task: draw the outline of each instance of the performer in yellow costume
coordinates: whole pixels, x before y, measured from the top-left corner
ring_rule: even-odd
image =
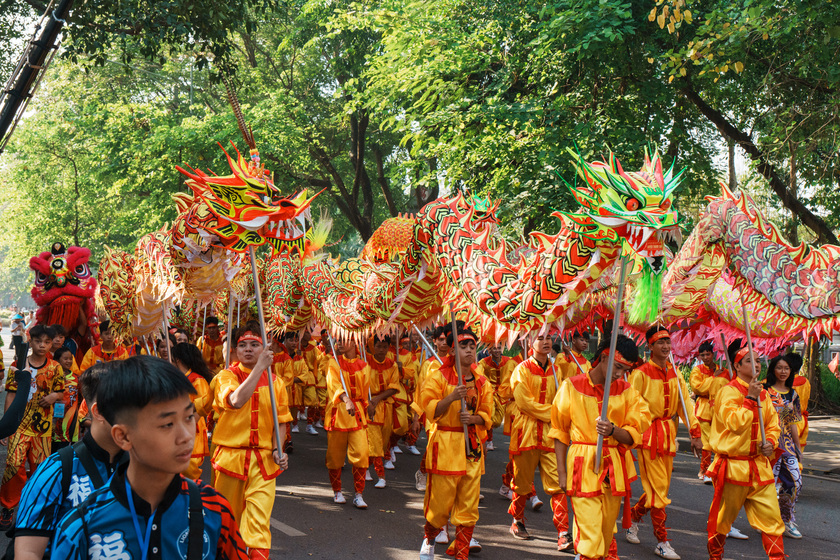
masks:
[[[368,416],[369,420],[367,431],[369,454],[379,479],[375,485],[376,489],[386,487],[384,458],[394,426],[394,402],[393,398],[399,391],[400,385],[398,368],[394,361],[387,357],[390,346],[390,337],[386,336],[382,337],[374,336],[373,354],[368,356],[368,365],[370,369],[370,402],[368,406]],[[390,463],[390,470],[395,467]],[[390,447],[387,451],[390,458]]]
[[[214,375],[223,369],[225,364],[224,341],[221,336],[219,325],[219,318],[212,316],[206,318],[204,333],[197,341],[196,346],[199,348],[206,363]]]
[[[113,360],[123,360],[129,358],[129,352],[125,347],[116,345],[114,341],[113,334],[110,329],[110,320],[104,320],[99,327],[102,344],[91,347],[87,352],[83,358],[79,368],[81,372],[85,371],[95,363],[102,362],[109,362]]]
[[[794,376],[793,389],[799,395],[800,406],[802,414],[802,418],[797,424],[799,428],[799,441],[802,449],[807,445],[807,441],[809,429],[808,418],[808,407],[811,391],[811,386],[810,382],[805,376],[800,373],[803,364],[803,360],[800,354],[792,352],[785,355],[785,361],[789,363]]]
[[[303,398],[307,413],[307,423],[306,432],[311,435],[318,435],[315,425],[321,418],[321,412],[318,391],[320,370],[319,365],[321,357],[321,353],[309,330],[305,328],[302,332],[300,339],[300,351],[310,375],[307,378],[307,383],[303,389],[304,393]]]
[[[189,467],[182,474],[193,480],[200,479],[202,472],[202,467],[204,460],[209,454],[207,422],[205,417],[212,409],[212,397],[208,382],[213,379],[213,375],[206,363],[199,349],[194,345],[187,343],[179,343],[174,346],[172,352],[173,363],[180,371],[186,375],[197,393],[189,395],[196,409],[196,436],[192,456]]]
[[[412,415],[411,402],[416,390],[420,366],[420,357],[417,351],[411,349],[411,340],[408,334],[403,334],[400,340],[399,360],[400,372],[400,392],[394,397],[395,403],[395,413],[401,428],[395,431],[391,443],[392,451],[399,453],[398,441],[402,436],[410,454],[420,455],[420,451],[416,447],[416,442],[419,435],[419,423],[412,422]]]
[[[720,390],[715,399],[709,445],[716,456],[709,472],[714,481],[715,492],[708,519],[708,548],[710,560],[721,560],[727,535],[734,520],[743,506],[749,523],[761,533],[765,552],[771,560],[785,559],[783,539],[784,526],[781,517],[772,467],[769,458],[773,455],[781,433],[778,415],[769,396],[758,379],[760,364],[757,359],[754,364],[749,349],[738,340],[729,345],[728,353],[737,377]],[[759,406],[762,412],[766,440],[762,445],[759,423]]]
[[[582,370],[585,373],[589,371],[591,367],[590,363],[582,354],[589,346],[589,333],[576,331],[572,335],[571,346],[564,352],[558,354],[555,366],[558,376],[560,382],[568,378],[580,375]]]
[[[514,466],[513,489],[515,494],[508,511],[514,518],[509,532],[517,539],[531,539],[524,525],[524,515],[526,503],[532,494],[535,469],[539,467],[544,490],[550,495],[553,515],[553,522],[558,533],[558,550],[571,549],[572,541],[568,531],[568,508],[565,494],[559,486],[554,441],[549,435],[552,403],[556,394],[558,382],[549,356],[552,339],[547,335],[535,335],[531,344],[531,356],[514,369],[510,383],[519,413],[514,421],[510,442],[510,452]]]
[[[677,427],[672,418],[678,414],[690,429],[692,446],[698,454],[702,449],[700,426],[693,414],[693,409],[686,404],[687,419],[681,406],[680,395],[688,404],[687,388],[679,373],[674,371],[669,362],[671,343],[669,331],[662,326],[654,326],[647,331],[646,337],[651,353],[650,361],[638,367],[630,374],[629,381],[645,400],[651,416],[651,425],[645,433],[638,454],[640,476],[644,492],[632,512],[633,523],[626,533],[627,541],[636,545],[640,542],[638,535],[638,523],[650,510],[654,533],[658,543],[653,552],[658,556],[671,560],[679,560],[680,556],[674,551],[668,539],[665,508],[670,502],[668,495],[676,450],[676,437]]]
[[[420,431],[425,427],[427,434],[432,424],[426,416],[422,406],[419,401],[421,388],[430,374],[440,368],[440,363],[434,356],[429,356],[421,365],[415,392],[411,408],[414,413],[412,420],[412,429],[416,429],[419,437]],[[443,326],[439,326],[434,329],[431,343],[435,346],[438,357],[445,358],[452,349],[447,343],[446,334]],[[415,486],[418,491],[425,491],[426,487],[425,456],[424,452],[420,467],[415,474]],[[439,542],[444,543],[448,542],[446,527],[441,529],[441,537]]]
[[[271,546],[270,516],[275,498],[275,478],[288,467],[288,455],[277,449],[267,370],[272,364],[273,352],[264,346],[260,328],[254,321],[235,329],[231,340],[236,341],[238,363],[222,371],[215,377],[216,384],[212,406],[219,416],[213,435],[215,447],[211,465],[216,472],[214,487],[229,501],[245,544],[249,547],[251,559],[268,559]],[[285,423],[290,421],[287,396],[282,379],[274,375],[273,384],[280,430],[279,439],[283,442],[286,428]]]
[[[581,560],[591,560],[618,557],[611,547],[623,499],[624,504],[623,526],[629,526],[631,485],[637,476],[629,449],[638,446],[649,424],[649,415],[644,401],[633,387],[622,379],[638,360],[638,350],[633,341],[624,335],[618,335],[615,357],[611,380],[607,419],[600,418],[602,408],[610,340],[606,338],[594,355],[594,365],[587,374],[570,377],[563,383],[553,403],[549,436],[554,438],[560,485],[571,498],[574,512],[574,543]],[[604,444],[599,474],[594,472],[598,434],[604,435]]]
[[[706,341],[699,346],[698,355],[701,363],[693,368],[690,375],[690,385],[695,397],[694,413],[701,430],[701,439],[703,447],[698,478],[710,485],[711,479],[705,474],[711,464],[712,456],[709,446],[709,436],[712,418],[712,406],[713,400],[719,389],[730,382],[729,371],[717,367],[714,356],[714,346],[712,342]]]
[[[319,407],[318,418],[314,426],[317,428],[324,428],[326,406],[327,402],[327,386],[326,381],[329,362],[332,356],[332,352],[328,335],[326,329],[321,330],[321,337],[320,342],[317,348],[318,353],[317,358],[316,389],[316,395]]]
[[[503,399],[502,394],[509,395],[509,392],[501,388],[503,380],[509,382],[512,373],[517,364],[512,358],[503,355],[501,345],[495,344],[489,346],[489,355],[478,362],[478,372],[488,379],[493,389],[494,395],[494,403],[492,429],[488,431],[487,443],[485,447],[488,452],[495,449],[493,442],[493,431],[504,423],[506,405],[509,396]]]
[[[454,356],[447,356],[439,369],[430,372],[420,391],[419,402],[431,424],[425,462],[425,467],[428,477],[424,501],[425,526],[420,555],[421,560],[433,560],[435,540],[449,519],[456,528],[456,537],[450,552],[456,559],[468,559],[473,531],[478,519],[480,480],[484,467],[482,444],[486,430],[492,426],[492,389],[485,378],[477,374],[475,366],[475,353],[477,338],[473,332],[462,327],[458,331],[458,355],[463,375],[463,384],[459,384]],[[446,340],[449,346],[456,344],[453,334],[450,330]],[[466,410],[462,410],[462,398],[466,404]]]
[[[328,433],[326,463],[332,488],[335,494],[334,503],[345,504],[346,500],[342,494],[341,471],[346,457],[352,468],[355,494],[353,502],[354,506],[360,509],[368,508],[362,496],[365,485],[365,473],[369,466],[369,449],[366,429],[368,421],[366,414],[370,384],[370,369],[367,363],[358,356],[357,345],[352,341],[337,341],[338,362],[331,358],[328,366],[327,381],[328,401],[326,411],[325,427]]]

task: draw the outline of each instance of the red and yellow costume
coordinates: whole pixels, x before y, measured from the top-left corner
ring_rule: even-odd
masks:
[[[802,420],[797,423],[799,427],[799,433],[800,445],[803,449],[807,443],[809,429],[808,418],[808,407],[811,391],[811,384],[805,376],[798,374],[794,377],[793,388],[799,396],[802,415]]]
[[[609,551],[623,499],[624,505],[623,526],[629,527],[631,483],[637,478],[630,449],[609,436],[604,439],[603,456],[599,474],[594,473],[595,456],[598,437],[595,420],[600,417],[603,400],[603,384],[594,384],[588,374],[571,377],[563,383],[551,409],[551,429],[547,435],[568,446],[566,458],[566,492],[571,498],[575,515],[573,538],[575,548],[583,560],[605,558],[611,555]],[[649,428],[649,414],[643,400],[635,389],[622,379],[611,383],[607,417],[616,427],[626,430],[632,438],[634,448],[642,442],[642,434]]]
[[[591,368],[590,362],[581,354],[569,348],[567,351],[557,355],[555,362],[555,368],[557,372],[558,380],[561,384],[565,379],[577,376],[581,374],[581,370],[585,373],[589,372]]]
[[[215,340],[203,335],[198,340],[196,344],[202,354],[204,360],[214,375],[223,369],[226,361],[224,351],[224,342],[221,337]]]
[[[190,370],[185,374],[197,392],[189,396],[196,409],[196,436],[190,466],[181,474],[195,481],[201,477],[203,460],[209,455],[208,433],[207,428],[206,415],[211,411],[213,403],[208,382],[200,375]]]
[[[716,366],[712,369],[701,363],[693,368],[690,375],[690,386],[696,398],[694,409],[694,413],[700,427],[703,447],[701,459],[700,472],[705,473],[711,464],[712,456],[709,446],[709,438],[713,413],[713,402],[718,391],[730,381],[728,370],[718,369]]]
[[[6,381],[7,399],[12,399],[18,390],[27,391],[30,396],[26,405],[22,421],[15,432],[8,439],[8,452],[0,490],[0,503],[4,508],[13,509],[18,505],[22,489],[27,479],[26,465],[28,461],[31,474],[50,455],[53,430],[53,405],[42,407],[39,403],[40,399],[52,393],[63,392],[65,387],[65,376],[62,367],[58,363],[46,357],[44,364],[36,370],[29,361],[32,378],[30,386],[19,388],[14,375],[10,374]]]
[[[82,373],[96,363],[101,362],[109,362],[115,360],[126,360],[129,356],[129,352],[124,346],[118,345],[111,351],[104,350],[100,344],[89,349],[85,355],[80,366],[80,370]]]
[[[493,391],[488,381],[477,373],[475,364],[471,369],[472,380],[468,380],[470,373],[465,374],[465,384],[468,390],[466,401],[468,411],[483,418],[483,425],[467,426],[471,452],[469,458],[466,453],[464,430],[460,418],[461,406],[459,401],[455,401],[439,416],[435,415],[436,406],[458,386],[458,375],[455,369],[454,357],[446,357],[441,368],[430,369],[427,377],[420,390],[418,403],[423,409],[430,424],[429,437],[425,459],[425,470],[428,476],[424,501],[425,525],[424,530],[426,538],[432,543],[447,521],[456,526],[456,537],[453,548],[455,558],[463,559],[468,557],[470,539],[479,516],[478,507],[480,488],[480,478],[484,470],[481,441],[492,424]]]
[[[737,377],[718,392],[715,400],[710,438],[710,446],[716,455],[715,459],[708,473],[714,480],[715,493],[708,519],[708,547],[710,560],[721,560],[726,537],[734,520],[743,506],[750,524],[762,533],[762,541],[769,558],[773,560],[785,559],[782,535],[785,529],[781,517],[770,459],[761,454],[758,406],[762,407],[764,426],[767,442],[776,447],[781,432],[777,413],[766,391],[762,390],[759,402],[747,398],[748,384]]]
[[[415,445],[418,434],[409,433],[412,415],[410,407],[411,399],[416,390],[419,365],[416,353],[400,348],[399,353],[400,363],[402,367],[399,378],[400,384],[397,395],[394,396],[394,404],[395,426],[391,440],[390,448],[395,446],[400,437],[405,436],[406,445]]]
[[[493,388],[494,398],[494,405],[492,419],[492,429],[488,431],[488,440],[492,441],[492,430],[500,426],[504,422],[506,405],[510,397],[509,389],[503,391],[501,388],[503,381],[509,382],[514,369],[517,365],[516,361],[512,358],[505,356],[501,357],[500,363],[496,363],[491,356],[487,356],[478,362],[477,370],[479,374],[487,378]],[[504,399],[501,395],[506,395]]]
[[[267,372],[263,372],[251,397],[241,408],[234,408],[230,402],[230,396],[245,380],[252,371],[238,363],[218,373],[214,379],[216,387],[213,397],[213,409],[219,414],[213,435],[214,451],[212,461],[213,468],[216,472],[214,487],[230,501],[231,508],[238,523],[243,540],[250,548],[271,549],[270,517],[275,497],[275,478],[282,472],[272,457],[276,444]],[[290,422],[287,393],[282,379],[274,375],[273,385],[276,401],[278,422],[283,423]]]
[[[370,366],[358,356],[350,360],[340,355],[338,364],[334,359],[329,359],[327,378],[328,401],[326,409],[325,428],[328,432],[326,463],[333,492],[341,492],[341,470],[346,458],[352,466],[355,492],[362,493],[365,486],[365,472],[369,466],[369,450],[367,434],[367,418],[366,413],[370,383]],[[351,417],[341,397],[345,392],[341,380],[342,376],[349,392],[348,398],[353,402],[355,414]]]
[[[52,441],[57,442],[74,443],[80,440],[80,422],[83,417],[79,415],[81,398],[81,393],[78,384],[80,373],[74,358],[72,367],[70,371],[65,373],[65,384],[62,398],[58,402],[64,403],[64,411],[63,416],[59,417],[55,415],[55,410],[53,406],[54,415],[53,422],[53,434]]]
[[[320,409],[321,405],[318,393],[318,378],[320,371],[319,367],[321,352],[314,340],[310,340],[306,347],[301,352],[309,374],[306,378],[303,390],[303,400],[304,404],[307,408],[307,424],[313,424],[321,418]]]
[[[687,389],[669,363],[663,369],[651,360],[630,372],[629,381],[645,401],[650,412],[651,420],[650,426],[644,433],[643,441],[638,450],[639,471],[644,493],[632,511],[633,522],[639,522],[650,510],[655,536],[659,542],[668,541],[665,508],[670,502],[668,495],[673,467],[673,459],[676,453],[676,440],[677,426],[672,418],[678,414],[689,428],[692,439],[701,437],[700,427],[691,408],[686,407],[689,418],[685,419],[680,400],[680,392],[687,404],[688,398]]]
[[[374,468],[380,478],[384,478],[385,474],[383,459],[386,450],[385,446],[389,445],[395,425],[398,421],[395,417],[395,404],[394,397],[390,397],[379,402],[376,406],[374,417],[369,419],[367,430],[369,457],[373,459]],[[391,389],[398,391],[401,387],[398,367],[390,358],[386,357],[383,362],[378,362],[372,354],[368,358],[368,365],[370,369],[370,394],[375,395]]]

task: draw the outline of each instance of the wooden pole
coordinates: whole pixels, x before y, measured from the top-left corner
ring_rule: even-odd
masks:
[[[450,312],[452,329],[454,353],[456,368],[458,375],[458,382],[459,386],[463,385],[463,378],[462,369],[460,361],[460,352],[456,319],[456,318],[454,309],[450,303]],[[465,450],[468,456],[469,455],[470,447],[469,449],[468,426],[466,423],[462,423],[462,425],[464,436]],[[461,412],[467,411],[465,399],[460,399],[461,405]]]
[[[747,338],[747,342],[749,349],[751,360],[751,364],[753,368],[753,375],[754,377],[758,375],[755,371],[756,360],[751,340],[751,332],[749,324],[749,317],[748,312],[743,300],[743,292],[739,296],[742,309],[744,324],[744,328]],[[761,394],[759,394],[758,401],[758,419],[762,445],[766,442],[765,428],[763,420],[763,411],[761,401]]]
[[[678,389],[679,398],[684,415],[686,426],[690,433],[690,426],[688,422],[688,418],[689,418],[685,401],[682,388],[683,386],[680,378],[682,377],[681,373],[677,370],[673,356],[672,352],[669,356],[672,367],[674,370],[677,379]],[[697,451],[692,447],[693,452],[696,457],[699,456]]]
[[[225,369],[229,369],[231,360],[232,348],[235,342],[232,338],[233,334],[233,292],[231,288],[229,291],[229,297],[227,325],[227,347]]]

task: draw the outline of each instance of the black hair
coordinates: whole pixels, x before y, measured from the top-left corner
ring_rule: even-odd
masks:
[[[374,335],[374,344],[376,344],[383,341],[390,345],[391,343],[391,339],[390,335],[385,335],[381,337],[378,335]]]
[[[172,356],[173,363],[177,360],[184,364],[189,369],[202,377],[209,383],[214,376],[212,372],[207,365],[200,350],[194,344],[181,342],[175,345],[172,350]]]
[[[698,353],[709,352],[714,352],[714,343],[711,341],[706,341],[702,343],[701,343],[698,349]]]
[[[233,330],[231,340],[234,346],[238,345],[238,341],[241,336],[246,332],[250,331],[259,337],[262,337],[262,331],[259,324],[255,321],[252,320],[245,323],[245,325],[237,327]]]
[[[791,377],[799,373],[802,367],[804,362],[802,357],[799,353],[791,352],[785,355],[785,360],[789,365],[792,372]]]
[[[114,425],[127,412],[138,411],[150,404],[170,401],[182,396],[195,394],[196,391],[185,375],[174,366],[166,361],[155,357],[142,355],[115,362],[112,370],[100,382],[97,394],[97,404],[102,415],[109,424]]]
[[[582,338],[588,341],[589,341],[590,337],[589,333],[586,331],[581,332],[579,331],[574,331],[573,336],[572,334],[572,339],[577,338]]]
[[[67,332],[65,328],[61,325],[59,324],[53,324],[55,325],[50,325],[50,327],[54,332],[54,338],[57,336],[62,336],[66,338],[67,336]]]
[[[553,342],[552,345],[552,349],[555,353],[560,354],[562,351],[562,345],[559,338]]]
[[[156,340],[155,345],[155,349],[159,349],[157,348],[162,344],[164,344],[167,338],[169,339],[169,347],[173,347],[177,344],[173,336],[172,335],[168,335],[167,337],[161,338]]]
[[[284,332],[280,340],[284,342],[289,339],[292,338],[299,338],[299,334],[297,331],[293,330],[286,330],[288,331]]]
[[[63,354],[68,352],[72,354],[72,351],[68,348],[64,346],[62,346],[56,350],[53,354],[53,358],[55,361],[59,361]]]
[[[618,334],[616,342],[616,351],[626,360],[635,364],[639,359],[639,354],[637,345],[632,339],[627,336],[622,334]],[[610,339],[607,337],[603,337],[602,342],[596,350],[593,357],[592,364],[595,365],[599,362],[604,352],[609,352],[610,346]]]
[[[456,320],[456,325],[459,336],[466,334],[473,336],[476,341],[479,339],[471,329],[467,328],[464,322],[460,320]],[[444,327],[446,334],[446,340],[448,346],[453,347],[454,343],[454,337],[451,323],[449,323]]]
[[[434,340],[438,339],[441,335],[445,334],[445,326],[443,325],[439,325],[433,330],[432,337]]]
[[[733,368],[737,365],[735,359],[736,355],[744,346],[743,340],[739,338],[734,340],[728,345],[727,349],[727,353],[731,364],[732,364]]]
[[[791,373],[785,381],[785,385],[787,388],[791,388],[794,382],[795,374],[792,366],[788,360],[788,356],[777,356],[770,360],[768,365],[766,378],[764,384],[765,388],[769,388],[776,384],[777,380],[775,370],[778,364],[783,361],[791,367]]]
[[[173,336],[174,338],[174,334],[180,333],[186,335],[188,340],[190,340],[191,336],[189,332],[186,330],[182,328],[177,328],[174,333]]]
[[[323,329],[321,329],[320,333],[322,337],[323,337],[328,334],[328,330],[325,328]]]
[[[79,378],[79,386],[82,396],[89,405],[97,401],[98,388],[103,375],[110,372],[113,367],[119,362],[113,361],[111,362],[97,362],[82,373]]]
[[[53,339],[55,335],[54,331],[51,327],[40,324],[36,324],[29,330],[30,339],[36,339],[46,335],[48,338]]]
[[[650,340],[652,336],[661,331],[664,331],[670,333],[667,328],[661,325],[654,325],[647,330],[645,334],[646,340]]]
[[[218,326],[220,322],[217,316],[208,316],[206,320],[205,321],[205,326],[210,326],[208,325],[214,324]]]
[[[111,321],[106,319],[100,323],[99,328],[100,333],[105,332],[110,330],[110,325]]]

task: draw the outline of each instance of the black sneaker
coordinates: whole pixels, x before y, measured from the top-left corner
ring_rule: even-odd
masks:
[[[522,540],[530,540],[531,538],[525,527],[524,522],[514,520],[510,528],[510,532],[514,538]]]
[[[6,508],[2,508],[0,511],[0,531],[7,531],[12,528],[13,524],[14,510]]]
[[[573,542],[568,532],[564,532],[559,535],[558,540],[558,551],[562,551],[572,548]]]

